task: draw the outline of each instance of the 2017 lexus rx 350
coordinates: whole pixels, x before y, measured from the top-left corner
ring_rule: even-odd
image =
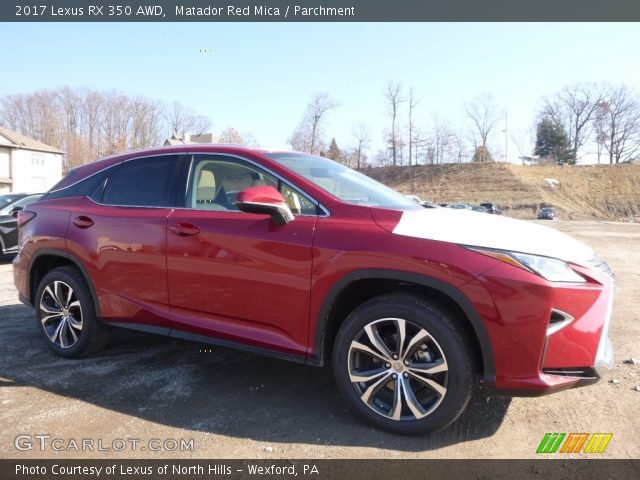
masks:
[[[24,302],[34,307],[41,336],[54,353],[67,357],[79,357],[96,351],[105,344],[110,327],[125,327],[184,339],[243,348],[317,366],[331,362],[338,386],[352,410],[377,427],[404,434],[432,432],[452,424],[466,408],[479,379],[502,395],[538,395],[593,382],[612,364],[608,332],[615,282],[610,268],[585,245],[551,228],[512,219],[448,209],[427,209],[363,175],[327,159],[291,152],[275,152],[228,146],[192,145],[157,149],[114,156],[73,170],[38,202],[18,213],[20,228],[19,252],[14,262],[15,283]]]

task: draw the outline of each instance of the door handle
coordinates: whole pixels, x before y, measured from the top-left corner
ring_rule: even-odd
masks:
[[[82,215],[81,216],[75,217],[73,220],[73,224],[77,227],[82,229],[86,229],[94,225],[94,221],[90,218],[88,216]]]
[[[200,233],[200,229],[195,225],[191,223],[187,222],[179,222],[174,225],[170,225],[168,228],[174,233],[180,236],[192,236],[196,235]]]

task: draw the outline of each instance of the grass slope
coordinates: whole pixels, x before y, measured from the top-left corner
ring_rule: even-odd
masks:
[[[522,166],[500,163],[424,165],[406,167],[386,167],[365,169],[364,173],[406,194],[413,194],[436,203],[472,203],[495,202],[511,215],[530,217],[542,206],[555,206],[562,216],[573,218],[590,217],[627,220],[632,219],[640,220],[640,165],[548,166]],[[553,187],[544,179],[557,179],[560,183]]]

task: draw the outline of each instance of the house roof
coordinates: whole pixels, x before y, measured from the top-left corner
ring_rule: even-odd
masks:
[[[65,152],[59,149],[30,138],[21,134],[0,126],[0,136],[4,137],[9,143],[0,142],[0,147],[5,147],[29,150],[42,152],[64,154]]]
[[[184,139],[180,137],[173,136],[170,138],[165,140],[164,144],[165,146],[174,145],[184,145],[196,143]]]
[[[181,136],[173,135],[169,138],[164,141],[164,146],[187,145],[200,144],[206,144],[217,143],[218,137],[213,135],[211,132],[206,134],[190,135]]]

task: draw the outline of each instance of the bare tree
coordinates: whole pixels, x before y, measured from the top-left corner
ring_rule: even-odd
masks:
[[[605,143],[607,139],[607,134],[605,130],[605,118],[606,108],[603,108],[605,104],[601,104],[595,114],[594,121],[593,119],[595,134],[595,140],[597,152],[597,163],[600,164],[603,151],[605,150]]]
[[[319,153],[322,149],[324,145],[322,140],[324,121],[329,111],[334,109],[339,106],[339,103],[331,98],[327,92],[322,92],[314,95],[309,103],[308,103],[302,120],[291,136],[289,142],[293,149],[313,154]]]
[[[510,135],[511,141],[516,147],[518,152],[518,157],[524,166],[527,160],[533,158],[532,150],[535,144],[536,133],[537,127],[531,126],[525,131],[519,131]]]
[[[463,135],[456,133],[452,132],[450,137],[453,148],[453,156],[454,154],[453,163],[462,163],[466,161],[468,156],[468,150],[463,138]]]
[[[231,144],[249,146],[257,146],[257,142],[255,138],[252,134],[248,133],[240,133],[236,128],[232,127],[227,127],[221,133],[218,139],[218,143],[223,144]]]
[[[601,131],[603,147],[609,155],[609,163],[611,164],[633,159],[640,150],[640,104],[629,87],[621,85],[611,89],[599,106],[596,118],[596,124]]]
[[[431,139],[433,150],[433,163],[448,163],[450,151],[451,147],[455,145],[455,136],[447,122],[437,115],[435,113],[432,118]]]
[[[386,149],[379,149],[377,153],[375,154],[374,159],[374,163],[379,166],[388,166],[391,164],[392,158],[391,160],[389,149],[384,148]]]
[[[414,151],[414,147],[416,143],[415,131],[414,116],[414,108],[418,105],[420,100],[416,98],[414,92],[414,88],[410,87],[409,91],[408,104],[409,107],[408,112],[408,132],[409,140],[408,138],[409,154],[409,166],[411,166]],[[417,158],[416,161],[417,164]]]
[[[15,131],[65,151],[63,170],[88,162],[95,158],[127,149],[148,147],[159,144],[168,131],[175,131],[176,125],[181,125],[185,132],[198,133],[206,130],[210,121],[193,110],[176,104],[166,109],[161,102],[140,96],[130,97],[116,91],[99,91],[63,87],[53,90],[42,90],[26,94],[9,95],[0,98],[0,123]],[[167,114],[170,110],[175,113],[173,125],[169,125]]]
[[[427,163],[427,148],[429,144],[429,139],[425,133],[420,129],[416,127],[414,133],[414,156],[416,165],[420,163],[421,155],[424,160],[424,163]]]
[[[580,150],[590,139],[593,131],[595,115],[606,94],[606,87],[597,85],[593,83],[580,83],[565,87],[550,98],[545,100],[541,114],[550,118],[558,124],[563,126],[567,134],[571,148],[572,164],[577,160]]]
[[[371,137],[371,129],[366,125],[361,123],[352,129],[352,134],[355,144],[356,164],[356,168],[359,169],[362,167],[362,160],[364,156],[364,152],[368,147],[370,143]]]
[[[311,153],[310,131],[305,124],[301,123],[294,131],[288,140],[293,150],[302,152]]]
[[[99,152],[101,147],[100,128],[104,99],[100,93],[95,91],[88,91],[83,100],[82,112],[83,124],[83,130],[82,134],[87,143],[88,152]],[[91,157],[86,157],[82,163],[86,162]]]
[[[488,93],[485,93],[480,95],[473,101],[465,105],[465,110],[468,117],[471,121],[473,126],[473,130],[478,136],[480,140],[479,151],[488,152],[487,144],[488,140],[498,124],[501,118],[500,111],[497,106],[492,95]]]
[[[399,141],[397,130],[397,121],[399,106],[404,100],[401,92],[402,88],[401,83],[390,81],[384,93],[384,96],[387,101],[388,113],[392,120],[391,127],[389,134],[388,140],[391,153],[392,163],[394,166],[397,164]]]
[[[200,135],[205,134],[211,127],[211,123],[208,118],[199,114],[193,109],[183,105],[178,102],[174,102],[165,110],[165,119],[169,127],[170,135],[180,138],[184,138],[187,134]]]
[[[161,125],[162,115],[162,106],[160,102],[151,100],[138,96],[129,101],[129,107],[131,118],[130,146],[134,148],[143,148],[150,145],[156,145],[160,143],[162,138],[162,129]]]

